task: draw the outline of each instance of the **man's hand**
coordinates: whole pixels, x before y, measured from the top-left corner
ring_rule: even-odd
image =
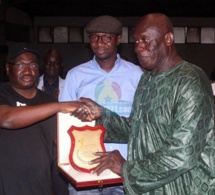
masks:
[[[89,164],[95,164],[99,163],[99,164],[93,171],[93,173],[97,173],[95,174],[100,175],[105,169],[109,169],[113,172],[119,175],[119,176],[123,176],[121,174],[121,169],[125,160],[121,155],[119,151],[117,150],[115,150],[111,152],[96,152],[94,155],[98,156],[100,158],[97,158],[89,162]]]
[[[66,113],[70,113],[72,116],[76,110],[79,109],[83,109],[84,106],[85,105],[80,102],[76,101],[72,101],[70,102],[58,102],[58,105],[60,109],[60,112]]]
[[[91,121],[97,119],[101,117],[103,112],[103,107],[102,107],[95,102],[88,98],[81,98],[77,101],[81,102],[84,106],[83,106],[76,110],[73,114],[78,118],[83,121]]]

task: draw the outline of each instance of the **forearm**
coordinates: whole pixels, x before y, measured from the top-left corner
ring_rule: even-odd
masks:
[[[13,129],[22,128],[33,124],[37,122],[45,119],[57,113],[58,112],[71,112],[76,109],[78,104],[74,102],[68,103],[64,103],[52,102],[54,103],[50,103],[33,106],[12,107],[7,105],[1,106],[0,116],[0,125],[2,128]]]

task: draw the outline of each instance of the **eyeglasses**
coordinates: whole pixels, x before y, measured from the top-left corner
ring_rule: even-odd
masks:
[[[111,42],[111,41],[114,36],[110,35],[104,35],[100,36],[96,35],[90,35],[89,37],[90,43],[96,43],[99,39],[100,37],[102,41],[102,42],[107,44],[107,43]]]
[[[15,67],[20,70],[22,70],[26,67],[28,66],[31,70],[33,70],[37,68],[38,68],[39,64],[38,66],[38,63],[33,62],[29,63],[22,63],[18,62],[16,63],[9,63],[9,64],[14,66]]]
[[[47,67],[51,67],[52,66],[56,68],[60,67],[61,65],[61,63],[59,62],[46,62],[43,64]]]

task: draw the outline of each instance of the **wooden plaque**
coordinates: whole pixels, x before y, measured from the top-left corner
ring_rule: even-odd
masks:
[[[105,152],[104,141],[103,143],[104,138],[104,134],[106,130],[101,126],[97,126],[93,127],[86,125],[82,127],[71,126],[71,127],[68,131],[69,134],[71,138],[71,147],[70,151],[69,158],[71,164],[76,170],[90,173],[97,165],[97,164],[90,165],[88,162],[96,158],[98,158],[92,153],[97,152]]]

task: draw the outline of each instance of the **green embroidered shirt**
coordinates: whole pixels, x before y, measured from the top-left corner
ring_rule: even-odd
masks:
[[[194,65],[184,61],[172,69],[167,72],[162,72],[155,76],[151,77],[149,72],[145,72],[142,76],[135,94],[133,105],[132,112],[129,118],[121,117],[105,108],[101,122],[107,130],[106,141],[128,142],[128,160],[123,164],[122,171],[124,179],[124,187],[127,194],[162,195],[215,195],[215,143],[214,120],[214,106],[211,86],[207,77],[201,69]]]

